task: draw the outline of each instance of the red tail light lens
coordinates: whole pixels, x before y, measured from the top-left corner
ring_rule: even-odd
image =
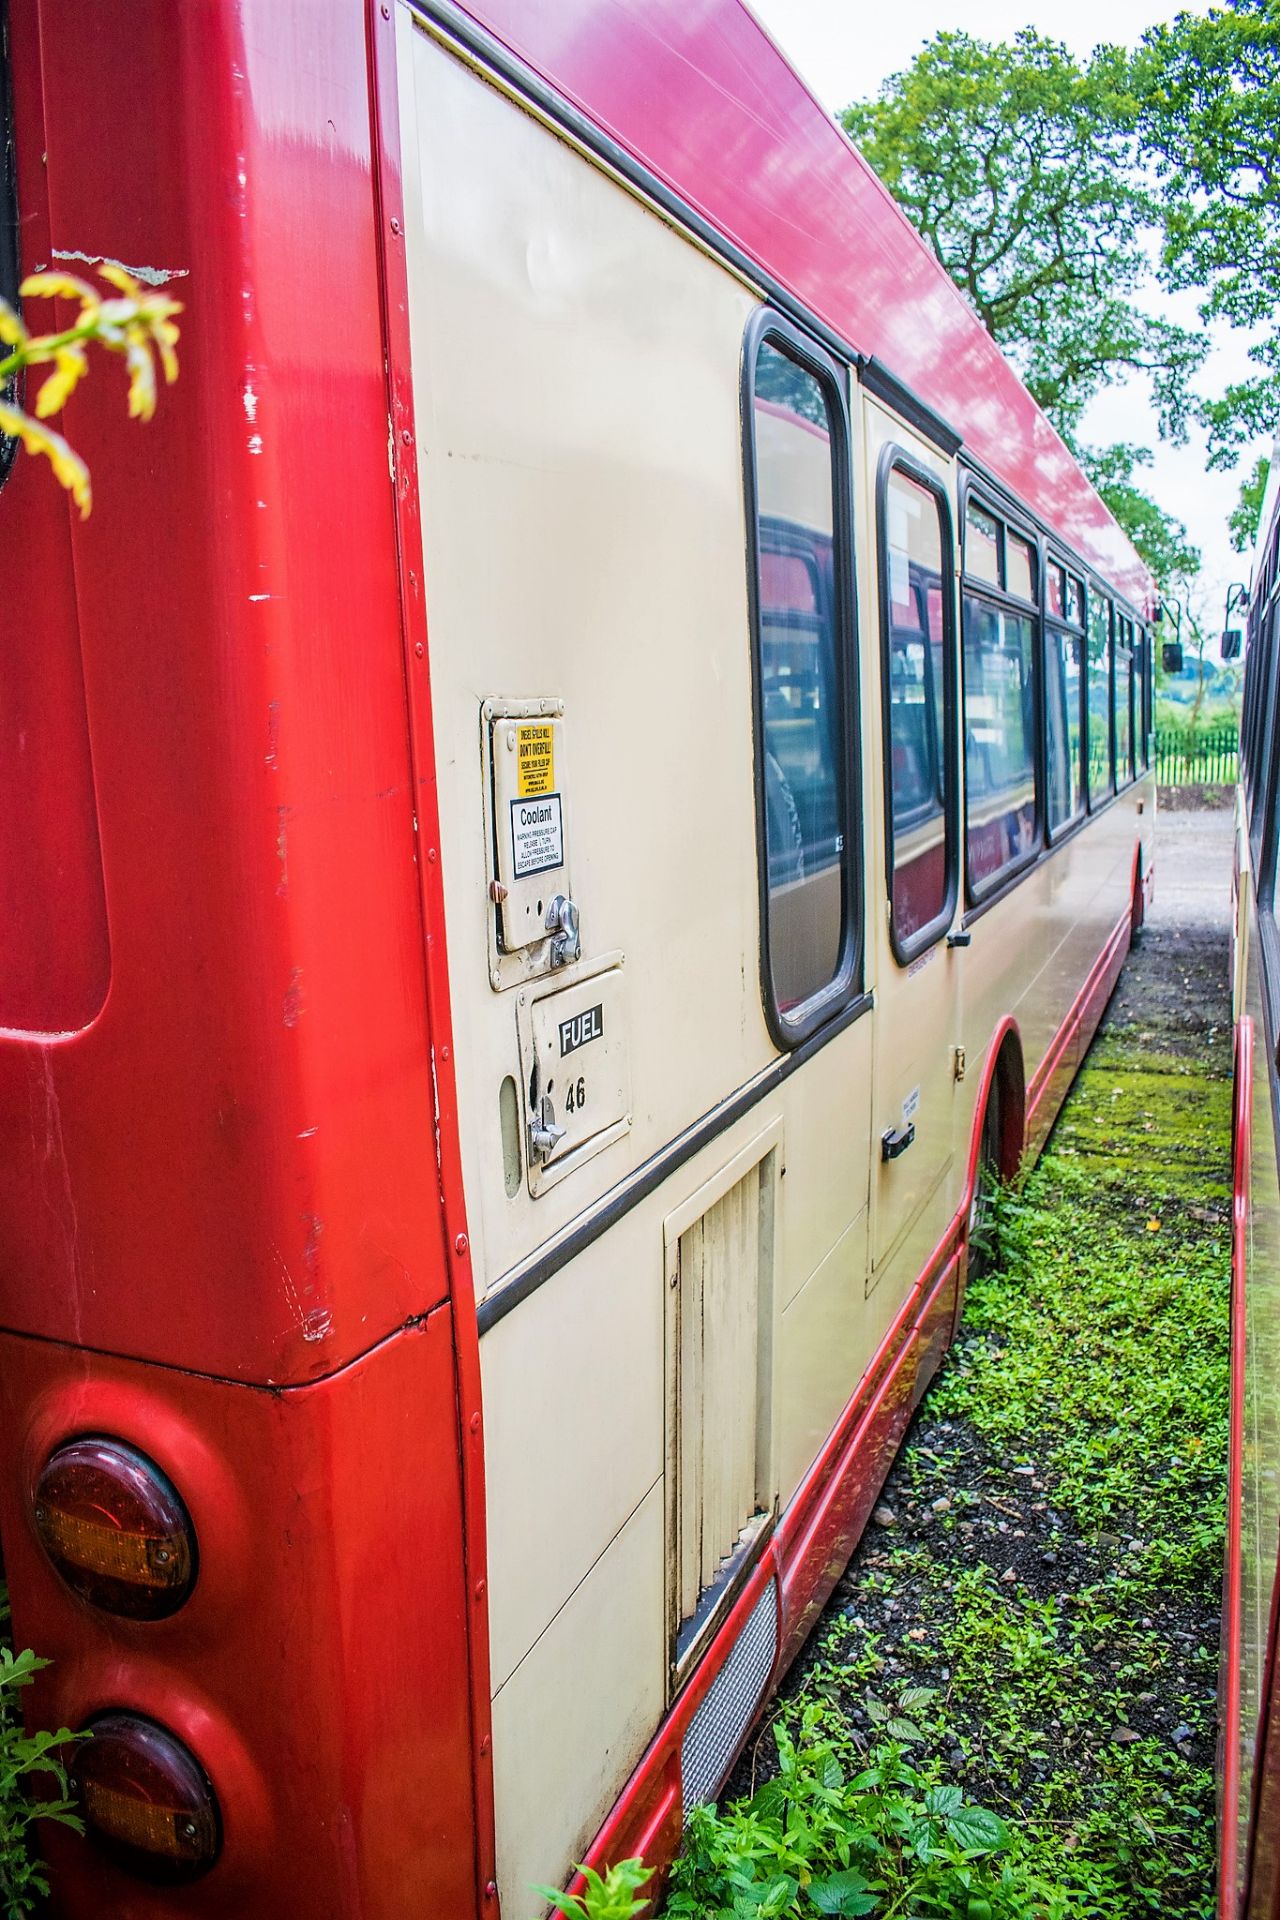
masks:
[[[35,1525],[45,1551],[63,1579],[86,1600],[107,1611],[130,1618],[155,1620],[175,1612],[188,1597],[196,1577],[196,1541],[188,1512],[171,1482],[148,1457],[117,1440],[88,1436],[67,1443],[51,1455],[37,1480],[34,1497]]]
[[[215,1793],[195,1757],[175,1736],[156,1723],[130,1712],[108,1712],[87,1723],[92,1738],[76,1749],[72,1781],[89,1834],[119,1864],[147,1880],[171,1883],[195,1880],[216,1862],[221,1844],[221,1821]]]

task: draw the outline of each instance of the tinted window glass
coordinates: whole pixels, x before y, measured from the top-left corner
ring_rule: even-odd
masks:
[[[892,855],[891,903],[894,935],[901,947],[942,915],[949,899],[951,866],[946,805],[947,687],[941,504],[934,492],[896,468],[888,476],[884,505],[886,595],[888,614],[885,655]]]
[[[1051,562],[1047,566],[1046,585],[1046,611],[1059,619],[1065,615],[1066,595],[1064,570],[1057,563]]]
[[[970,888],[977,893],[1034,848],[1036,820],[1034,761],[1034,619],[1006,611],[977,596],[964,595],[963,630],[967,857]]]
[[[1048,826],[1051,834],[1078,817],[1083,808],[1082,751],[1082,665],[1083,641],[1079,636],[1049,628],[1046,647],[1047,799]]]
[[[1139,666],[1139,686],[1137,711],[1138,721],[1138,763],[1144,769],[1150,765],[1152,698],[1151,684],[1152,668],[1152,642],[1149,632],[1143,632],[1138,636],[1137,655]]]
[[[1123,784],[1132,774],[1133,625],[1128,619],[1118,617],[1116,623],[1113,683],[1117,782]]]
[[[754,419],[759,558],[760,678],[770,966],[777,1011],[789,1018],[834,980],[841,965],[845,929],[844,782],[847,757],[843,726],[833,539],[835,524],[831,400],[817,375],[768,340],[757,353]]]
[[[1029,543],[1009,531],[1006,535],[1006,587],[1009,592],[1024,600],[1035,600],[1035,555]]]
[[[1088,789],[1091,803],[1113,790],[1110,730],[1111,707],[1110,666],[1110,604],[1095,592],[1089,600],[1088,674]]]
[[[1084,624],[1084,600],[1082,583],[1068,575],[1066,586],[1066,617],[1070,624],[1081,629]]]
[[[966,572],[979,579],[998,585],[1000,581],[999,550],[999,528],[996,519],[971,500],[966,506],[966,525],[964,567]]]

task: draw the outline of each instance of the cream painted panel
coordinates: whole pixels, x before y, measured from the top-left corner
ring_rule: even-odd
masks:
[[[894,956],[889,936],[884,847],[872,877],[874,907],[870,921],[876,954],[877,1000],[871,1178],[873,1284],[892,1263],[900,1295],[910,1288],[947,1222],[947,1168],[952,1156],[957,1101],[953,1050],[960,1038],[960,998],[967,954],[947,949],[944,936],[906,968]],[[895,443],[940,481],[954,502],[956,468],[900,421],[864,395],[865,483],[868,504],[875,501],[878,464],[884,446]],[[867,786],[878,798],[883,792],[883,696],[880,648],[878,550],[864,580],[865,651],[874,658],[874,672],[868,675],[863,731]],[[917,1131],[912,1145],[892,1163],[878,1159],[880,1135],[910,1122]]]
[[[665,1680],[662,1493],[656,1486],[492,1702],[499,1890],[503,1913],[520,1920],[540,1909],[531,1884],[563,1885],[640,1756],[663,1710]],[[602,1618],[610,1623],[608,1633],[598,1631]]]
[[[491,1328],[480,1344],[486,1415],[486,1471],[491,1647],[495,1683],[509,1674],[620,1528],[662,1465],[665,1443],[664,1313],[664,1222],[765,1131],[785,1129],[786,1145],[774,1216],[778,1297],[794,1295],[843,1235],[847,1258],[866,1246],[865,1100],[871,1016],[845,1030],[772,1094],[704,1147],[604,1234]],[[863,1312],[872,1331],[824,1357],[841,1405],[855,1390],[864,1360],[883,1332],[878,1301]],[[603,1615],[590,1628],[628,1658],[616,1621]],[[820,1241],[811,1233],[811,1215],[825,1223]]]
[[[779,1333],[776,1405],[781,1500],[785,1506],[848,1403],[880,1340],[863,1290],[867,1258],[868,1215],[864,1212],[849,1228],[782,1315]]]
[[[401,12],[407,251],[451,984],[459,1059],[458,1098],[475,1268],[482,1290],[773,1057],[759,1001],[757,869],[739,385],[742,336],[755,299],[741,284],[595,167],[403,19]],[[586,959],[621,948],[632,1055],[633,1129],[538,1199],[503,1191],[499,1084],[518,1069],[514,995],[491,990],[486,959],[489,863],[483,828],[478,711],[484,696],[564,700],[564,817]]]
[[[873,1037],[877,1014],[866,1015],[810,1059],[784,1090],[788,1108],[784,1219],[778,1277],[779,1298],[785,1307],[868,1203],[869,1121]]]
[[[500,1686],[664,1470],[664,1274],[661,1223],[653,1206],[633,1211],[490,1330],[480,1345],[485,1424],[492,1684]]]
[[[1034,895],[1039,916],[1049,933],[1050,948],[1041,971],[1030,984],[1018,1011],[1030,1079],[1130,900],[1134,848],[1145,818],[1136,814],[1139,801],[1154,804],[1148,778],[1123,792],[1094,822],[1054,852],[1036,869]]]

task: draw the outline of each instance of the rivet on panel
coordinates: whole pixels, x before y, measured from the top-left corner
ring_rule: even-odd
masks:
[[[481,1417],[479,1412],[475,1412],[471,1417],[470,1423],[471,1431],[478,1434],[480,1430],[481,1422]]]
[[[476,1582],[474,1592],[477,1601],[483,1600],[487,1586],[483,1578]]]
[[[493,1901],[497,1895],[497,1887],[495,1882],[491,1880],[485,1884],[484,1891],[484,1896],[487,1901]]]
[[[455,1253],[459,1256],[465,1255],[468,1249],[469,1242],[465,1233],[460,1233],[456,1238],[454,1243]]]
[[[420,641],[415,644],[414,651],[416,657],[421,658],[425,656],[425,645]]]
[[[402,441],[405,446],[412,445],[412,433],[407,429],[402,429]]]
[[[441,1058],[443,1062],[448,1062],[450,1058],[450,1050],[448,1046],[441,1047]]]
[[[392,216],[390,222],[391,231],[395,235],[399,235],[401,230],[400,222],[397,217]]]

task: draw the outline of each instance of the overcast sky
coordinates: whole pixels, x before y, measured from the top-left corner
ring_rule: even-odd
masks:
[[[748,0],[751,7],[824,105],[833,112],[856,98],[871,96],[887,76],[908,64],[921,45],[942,28],[961,28],[988,40],[1009,38],[1024,24],[1063,40],[1082,58],[1103,39],[1132,45],[1153,21],[1172,17],[1178,7],[1148,0],[1077,0],[1068,8],[1059,0],[970,0],[961,7],[943,0],[892,0],[873,6],[862,0]],[[1166,509],[1182,519],[1204,554],[1204,579],[1213,587],[1218,620],[1226,582],[1242,577],[1249,560],[1230,551],[1224,523],[1238,496],[1239,477],[1268,446],[1259,444],[1234,473],[1205,475],[1202,439],[1185,448],[1156,447],[1156,463],[1141,481]],[[1085,437],[1097,445],[1122,440],[1153,443],[1156,430],[1144,384],[1134,381],[1114,388],[1096,402],[1086,419]],[[1221,328],[1199,383],[1208,393],[1243,375],[1248,366],[1240,336]],[[1168,302],[1153,289],[1146,304],[1192,327],[1197,324],[1193,301]]]

